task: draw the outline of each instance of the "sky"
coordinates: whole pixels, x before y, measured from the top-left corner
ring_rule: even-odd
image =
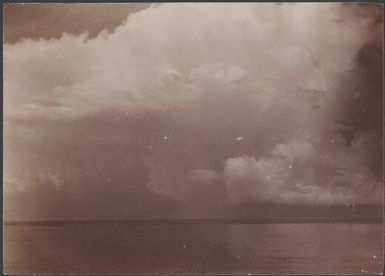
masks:
[[[383,204],[382,169],[383,138],[382,134],[382,6],[332,3],[167,3],[157,4],[7,4],[4,9],[4,177],[4,220],[87,219],[222,217],[236,204],[305,205],[320,206],[358,204]]]

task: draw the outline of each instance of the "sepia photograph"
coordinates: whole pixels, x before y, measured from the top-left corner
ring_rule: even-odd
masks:
[[[3,271],[5,275],[97,275],[180,274],[275,275],[383,275],[384,262],[383,101],[383,3],[301,2],[227,3],[218,2],[148,3],[8,3],[3,5]]]

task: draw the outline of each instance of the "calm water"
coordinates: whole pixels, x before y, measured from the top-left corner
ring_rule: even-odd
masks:
[[[356,274],[382,272],[383,258],[383,224],[335,224],[299,223],[293,224],[214,225],[100,225],[72,224],[51,226],[21,225],[4,225],[4,271],[9,274],[54,273],[81,273],[98,274],[114,273],[137,274],[178,273],[203,274],[207,273],[244,274],[285,274],[289,273],[302,274],[310,273],[325,274],[334,274],[349,273]]]

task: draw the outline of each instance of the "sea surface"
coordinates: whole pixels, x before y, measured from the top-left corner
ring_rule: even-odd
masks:
[[[140,225],[107,223],[101,224],[66,224],[38,225],[4,225],[4,272],[8,274],[114,274],[268,274],[372,274],[381,272],[383,265],[383,225],[378,223],[370,224],[344,223],[292,223],[217,225],[188,224]]]

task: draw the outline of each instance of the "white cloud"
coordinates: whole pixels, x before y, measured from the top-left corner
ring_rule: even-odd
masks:
[[[215,171],[211,170],[203,169],[198,169],[196,170],[192,170],[190,173],[190,177],[191,181],[198,183],[202,183],[208,185],[214,184],[212,183],[220,178],[219,177],[218,175]]]
[[[352,56],[362,44],[368,22],[355,20],[347,24],[336,24],[333,20],[339,13],[338,4],[296,4],[279,6],[275,4],[211,4],[207,3],[193,4],[186,3],[157,5],[130,15],[125,22],[110,34],[102,32],[96,38],[88,39],[84,36],[63,35],[60,39],[41,40],[29,40],[4,46],[5,116],[72,118],[102,111],[106,109],[129,110],[133,111],[144,108],[164,110],[176,104],[181,104],[189,99],[184,80],[209,79],[227,84],[240,82],[246,79],[257,80],[263,86],[278,82],[285,86],[288,81],[294,86],[298,75],[304,84],[308,78],[313,86],[318,82],[313,73],[314,61],[308,50],[317,58],[317,67],[331,74],[347,69],[352,61]],[[322,83],[316,85],[320,90],[325,88]],[[328,83],[333,83],[333,79],[328,79]],[[334,51],[325,51],[326,47]]]
[[[309,158],[310,158],[314,155],[315,151],[315,150],[311,143],[306,141],[304,142],[294,141],[288,144],[280,144],[276,145],[272,151],[272,155],[281,158],[285,159],[289,162],[299,161],[303,162],[307,162]]]
[[[249,201],[284,203],[321,203],[325,204],[351,202],[381,202],[379,190],[380,185],[370,171],[363,158],[353,153],[347,148],[335,148],[330,151],[316,152],[311,143],[295,141],[277,145],[273,148],[269,156],[257,160],[254,156],[243,156],[225,159],[223,173],[229,197],[236,202]]]
[[[241,67],[222,64],[207,64],[207,63],[200,66],[199,68],[193,69],[189,75],[189,80],[194,82],[205,81],[213,81],[218,82],[222,84],[227,84],[238,83],[243,81],[250,77],[247,71]]]

